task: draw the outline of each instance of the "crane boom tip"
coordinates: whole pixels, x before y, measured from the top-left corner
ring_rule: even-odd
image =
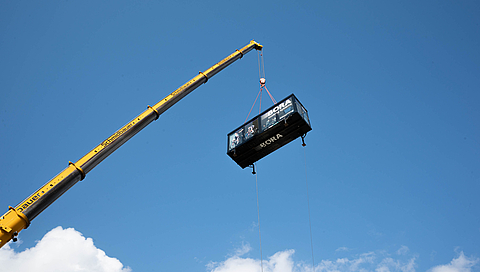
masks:
[[[253,47],[257,50],[262,50],[263,47],[264,46],[258,43],[253,40],[252,39],[251,43],[254,44],[255,47]]]

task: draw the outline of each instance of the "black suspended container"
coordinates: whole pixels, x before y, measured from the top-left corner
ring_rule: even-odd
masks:
[[[247,122],[227,135],[228,141],[227,153],[240,167],[244,168],[250,165],[297,138],[306,134],[311,128],[307,110],[303,106],[293,94],[292,94]]]

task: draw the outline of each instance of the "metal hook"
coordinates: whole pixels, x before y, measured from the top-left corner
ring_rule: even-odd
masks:
[[[254,176],[256,173],[255,168],[255,164],[250,165],[249,167],[253,168],[252,173]]]

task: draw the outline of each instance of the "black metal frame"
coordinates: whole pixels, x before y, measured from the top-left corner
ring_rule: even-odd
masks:
[[[244,168],[250,165],[297,138],[302,136],[312,129],[308,116],[308,112],[293,93],[287,97],[250,120],[227,135],[227,154],[240,166]],[[245,130],[250,132],[246,138]],[[236,138],[239,143],[234,143]]]

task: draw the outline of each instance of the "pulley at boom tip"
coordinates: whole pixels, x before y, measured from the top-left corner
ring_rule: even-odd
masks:
[[[258,43],[254,40],[251,40],[250,44],[251,43],[255,45],[254,48],[254,49],[258,50],[262,50],[263,47],[264,46]]]

